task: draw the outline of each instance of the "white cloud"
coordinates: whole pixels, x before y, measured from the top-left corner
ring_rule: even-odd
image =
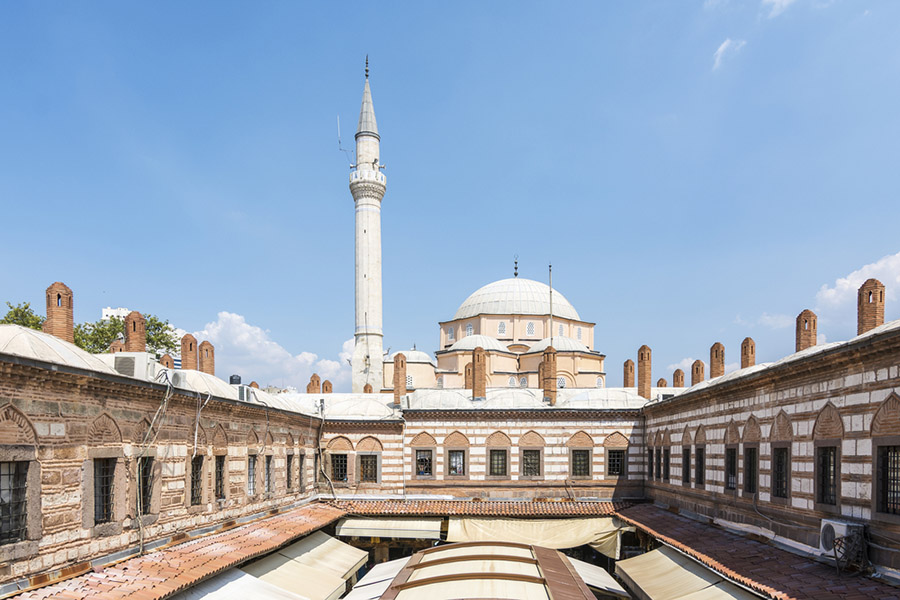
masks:
[[[724,366],[724,373],[727,374],[736,371],[740,368],[740,363],[738,362],[732,362],[734,363],[729,363]]]
[[[758,324],[771,329],[784,329],[789,327],[795,323],[795,319],[787,315],[781,314],[771,314],[764,312],[757,321]]]
[[[900,287],[900,251],[896,254],[884,256],[876,262],[865,265],[843,277],[838,278],[832,285],[823,285],[816,295],[816,311],[820,322],[847,325],[856,322],[856,305],[858,288],[869,278],[879,279],[886,286],[886,300],[895,301],[897,296],[896,290]]]
[[[694,358],[689,357],[683,359],[676,363],[667,366],[667,371],[672,371],[672,372],[676,369],[681,369],[684,373],[689,374],[692,366],[695,360]]]
[[[762,6],[770,9],[769,11],[768,18],[775,18],[784,12],[789,6],[795,2],[795,0],[762,0]]]
[[[242,315],[223,311],[217,314],[217,320],[207,324],[203,330],[193,334],[200,339],[209,340],[216,348],[217,373],[226,380],[229,374],[240,374],[248,384],[253,379],[262,385],[293,386],[303,391],[312,373],[318,373],[323,380],[328,378],[333,384],[336,391],[350,382],[350,370],[348,362],[352,352],[354,342],[352,338],[344,342],[336,359],[320,358],[317,354],[310,352],[292,353],[271,338],[268,331],[248,323]]]
[[[714,63],[712,68],[714,71],[719,69],[726,56],[735,54],[743,48],[746,44],[746,40],[733,40],[728,38],[717,49],[714,54]]]

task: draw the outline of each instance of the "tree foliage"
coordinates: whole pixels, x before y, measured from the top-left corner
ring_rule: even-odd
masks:
[[[118,317],[113,317],[93,322],[86,322],[75,326],[74,335],[76,345],[91,353],[106,353],[113,341],[120,337],[124,338],[125,329],[124,320]],[[159,354],[175,351],[178,341],[167,320],[163,320],[154,315],[144,315],[146,322],[146,336],[147,352]]]
[[[0,324],[14,324],[23,326],[38,330],[41,330],[45,318],[35,313],[28,302],[14,305],[7,301],[8,311],[2,320],[0,320]]]

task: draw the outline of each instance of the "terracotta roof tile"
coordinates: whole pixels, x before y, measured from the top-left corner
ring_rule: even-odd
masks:
[[[616,511],[631,505],[625,502],[593,501],[482,501],[460,500],[337,500],[328,503],[354,515],[409,516],[485,516],[508,517],[568,517],[613,515]]]
[[[236,565],[255,557],[272,551],[337,520],[346,513],[341,509],[323,504],[314,504],[250,523],[223,532],[202,537],[115,564],[86,574],[13,596],[14,600],[42,600],[50,598],[62,600],[102,599],[107,600],[161,600]]]
[[[900,600],[900,589],[856,574],[837,575],[834,567],[780,549],[670,512],[650,504],[642,504],[618,511],[619,517],[689,555],[721,574],[769,597],[781,600],[801,599],[820,600],[859,598]]]

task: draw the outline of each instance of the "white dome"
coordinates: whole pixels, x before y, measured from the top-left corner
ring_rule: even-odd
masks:
[[[393,362],[397,354],[404,354],[407,360],[407,363],[425,363],[434,364],[434,359],[428,354],[422,351],[414,350],[403,350],[392,353],[384,362]]]
[[[555,350],[564,352],[567,351],[590,352],[588,348],[583,343],[571,338],[563,336],[554,336],[552,339],[552,345]],[[551,338],[544,338],[530,347],[529,352],[542,352],[551,345]]]
[[[115,370],[98,358],[73,344],[46,333],[18,325],[0,325],[0,353],[14,355],[40,361],[63,365],[76,368],[111,374],[118,374]]]
[[[544,283],[522,278],[509,278],[488,284],[472,293],[460,306],[454,316],[454,320],[473,317],[480,314],[511,315],[550,315],[550,287]],[[563,295],[554,289],[553,294],[553,316],[580,321],[578,313]]]
[[[505,346],[496,339],[489,336],[479,335],[467,336],[454,343],[449,349],[450,351],[461,350],[473,350],[477,347],[482,347],[485,351],[489,350],[509,352],[506,346]]]

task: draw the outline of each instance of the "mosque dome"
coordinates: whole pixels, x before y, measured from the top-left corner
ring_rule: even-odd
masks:
[[[448,350],[452,351],[459,350],[473,350],[477,347],[481,347],[485,350],[490,350],[508,352],[508,348],[496,339],[489,336],[476,334],[465,337],[454,343]]]
[[[552,345],[555,350],[564,352],[568,351],[591,352],[583,343],[571,338],[563,336],[554,336],[552,339]],[[551,346],[551,338],[544,338],[530,347],[529,352],[543,352],[547,347]]]
[[[468,318],[481,314],[512,315],[550,315],[550,287],[544,283],[522,278],[508,278],[485,285],[474,292],[461,304],[454,316],[454,320]],[[575,320],[581,320],[576,310],[563,295],[554,288],[553,293],[553,316]]]

